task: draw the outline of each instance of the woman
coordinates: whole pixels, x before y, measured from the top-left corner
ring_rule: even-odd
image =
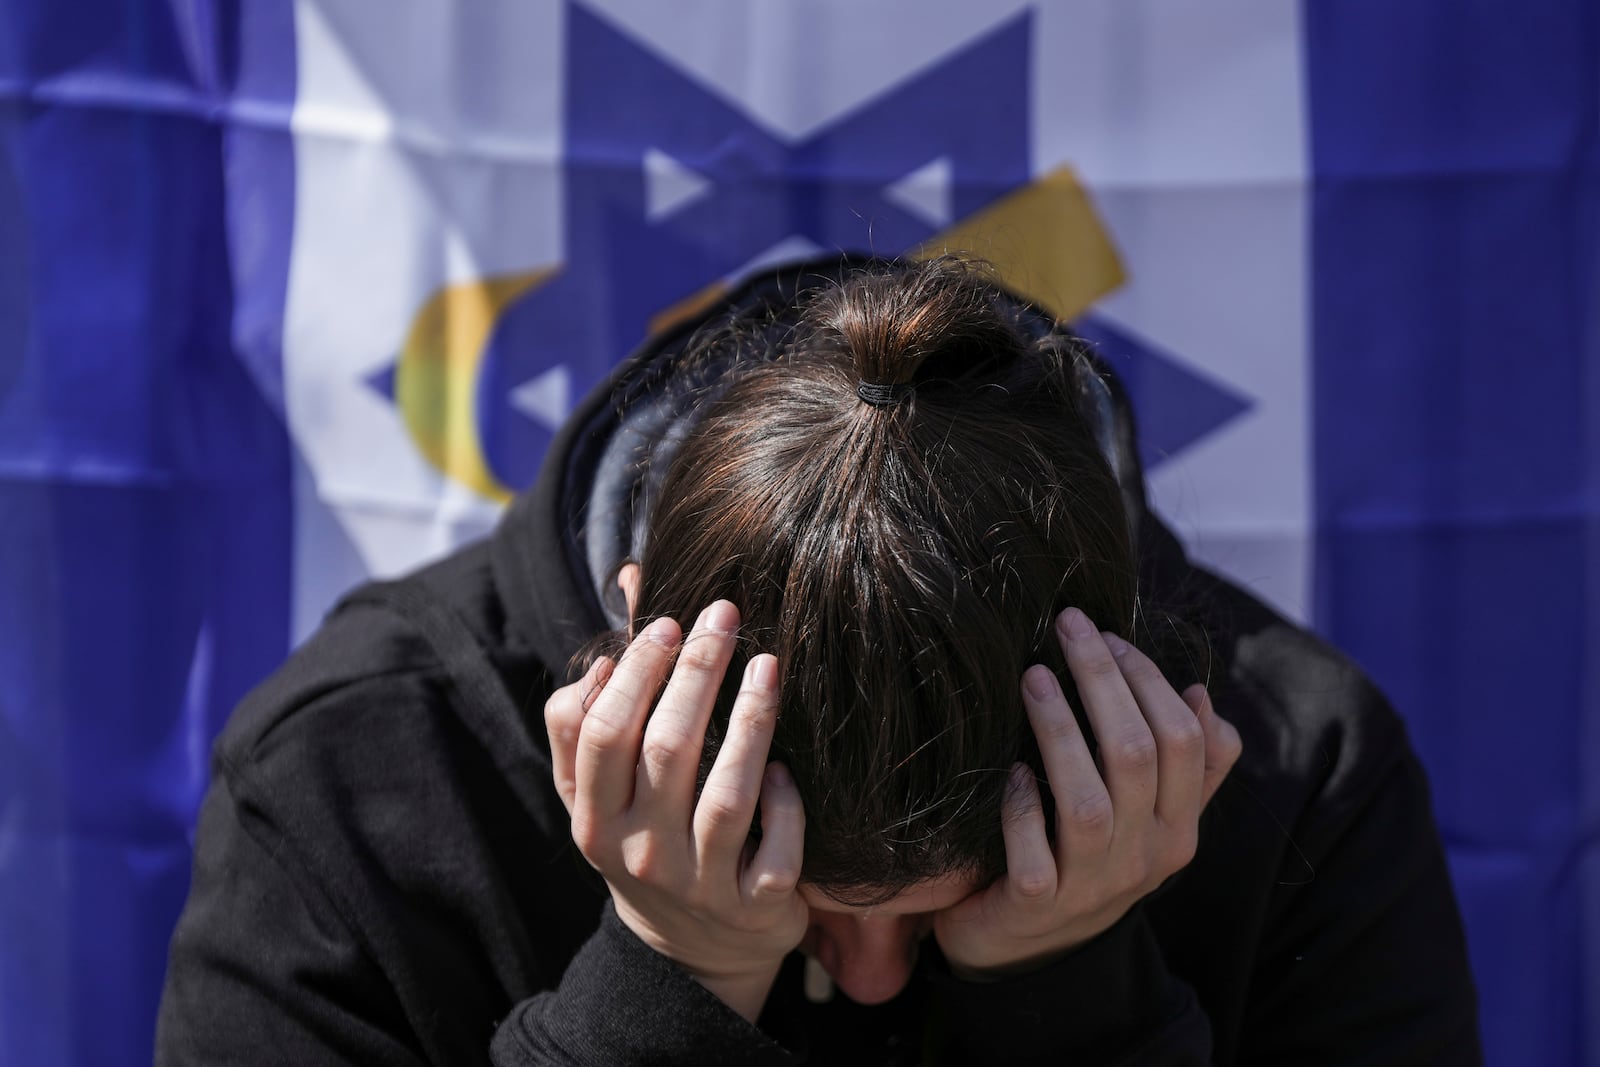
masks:
[[[239,710],[222,740],[198,839],[195,888],[175,936],[158,1040],[162,1061],[605,1063],[670,1062],[1476,1063],[1475,1013],[1462,936],[1421,776],[1396,719],[1354,667],[1238,590],[1192,567],[1145,504],[1127,407],[1081,343],[959,262],[913,265],[847,260],[792,269],[748,285],[704,321],[650,344],[572,418],[534,490],[515,504],[491,543],[468,549],[405,582],[361,590]],[[588,660],[581,679],[560,687],[568,664]]]

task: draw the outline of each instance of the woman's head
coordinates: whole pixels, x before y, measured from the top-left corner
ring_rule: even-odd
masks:
[[[650,515],[633,615],[635,628],[657,616],[691,619],[708,603],[726,597],[742,611],[741,642],[707,739],[706,767],[716,748],[746,656],[769,650],[779,659],[782,708],[771,755],[790,766],[807,809],[804,880],[847,904],[885,900],[930,879],[960,875],[978,885],[1004,870],[998,817],[1008,770],[1017,759],[1038,763],[1019,694],[1019,678],[1029,663],[1049,663],[1072,689],[1050,630],[1053,616],[1068,604],[1080,607],[1103,628],[1128,634],[1134,620],[1137,581],[1120,490],[1077,404],[1081,348],[1059,331],[1035,341],[1019,306],[970,266],[943,258],[923,265],[879,265],[808,297],[781,343],[763,340],[771,331],[726,332],[704,342],[718,359],[736,359],[661,480]]]

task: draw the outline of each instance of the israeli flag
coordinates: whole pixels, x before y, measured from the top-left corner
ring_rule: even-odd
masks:
[[[1594,19],[1581,2],[1451,4],[934,0],[861,4],[622,0],[76,2],[0,0],[0,1063],[135,1063],[148,1058],[168,936],[183,899],[210,741],[233,706],[355,581],[403,572],[489,530],[577,400],[644,337],[690,314],[762,265],[840,248],[912,256],[964,249],[1101,346],[1134,394],[1154,502],[1200,559],[1350,650],[1396,701],[1428,766],[1467,921],[1491,1063],[1575,1063],[1600,1054],[1593,994],[1600,978],[1600,657],[1593,656],[1600,553],[1596,277],[1600,166]]]

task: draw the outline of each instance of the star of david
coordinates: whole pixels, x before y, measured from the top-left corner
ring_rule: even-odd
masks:
[[[501,315],[488,342],[477,381],[478,428],[485,456],[499,482],[517,489],[531,483],[554,431],[577,395],[597,382],[648,333],[652,317],[717,281],[773,260],[842,249],[900,255],[1029,181],[1031,13],[1010,20],[803,137],[790,141],[760,126],[734,103],[595,13],[576,3],[568,7],[565,86],[564,261],[558,275],[515,300]],[[1243,404],[1200,379],[1158,372],[1131,376],[1136,392],[1145,379],[1206,396],[1212,403],[1167,405],[1208,416],[1162,436],[1157,461],[1241,411]],[[1122,334],[1119,354],[1140,364],[1170,364],[1158,353]],[[373,387],[389,392],[392,370],[373,377]]]

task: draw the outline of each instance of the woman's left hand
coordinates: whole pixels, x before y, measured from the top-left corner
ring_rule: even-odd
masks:
[[[935,936],[956,974],[971,977],[1003,974],[1044,965],[1111,927],[1137,902],[1193,859],[1200,814],[1241,753],[1238,731],[1215,714],[1203,685],[1190,686],[1180,698],[1149,658],[1114,635],[1102,635],[1082,612],[1069,607],[1057,620],[1057,632],[1098,744],[1102,773],[1052,671],[1036,664],[1023,675],[1023,703],[1036,736],[1056,807],[1056,847],[1048,842],[1040,792],[1030,770],[1014,766],[1002,819],[1008,872],[995,883],[935,916]]]

